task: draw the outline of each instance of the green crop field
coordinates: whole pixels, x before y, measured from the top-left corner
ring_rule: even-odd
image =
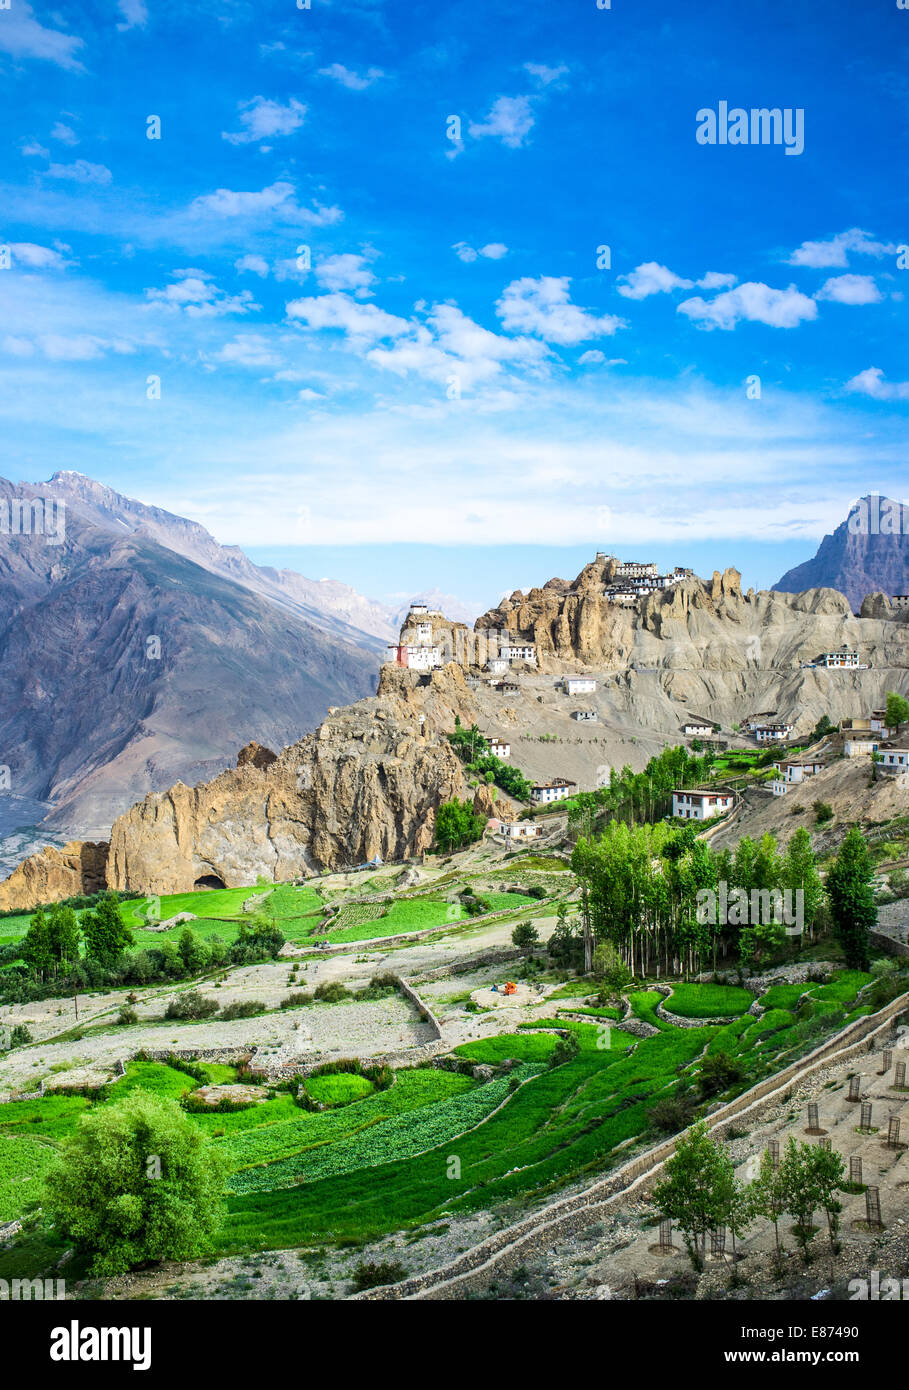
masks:
[[[342,1105],[363,1098],[374,1091],[373,1083],[366,1077],[353,1073],[336,1073],[308,1078],[305,1086],[306,1092],[314,1100],[328,1106]]]
[[[743,988],[709,983],[695,984],[682,983],[673,985],[673,993],[663,1006],[671,1012],[685,1018],[708,1018],[731,1017],[747,1013],[756,997]]]
[[[529,1062],[546,1062],[557,1045],[557,1038],[554,1034],[541,1032],[536,1034],[501,1034],[465,1043],[454,1049],[455,1054],[475,1062],[497,1064],[510,1057]]]

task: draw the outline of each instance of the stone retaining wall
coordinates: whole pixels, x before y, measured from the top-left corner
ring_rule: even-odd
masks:
[[[445,922],[433,927],[412,932],[334,944],[326,948],[309,950],[303,955],[293,957],[294,959],[313,960],[324,959],[334,955],[346,954],[353,950],[360,952],[372,952],[385,947],[424,940],[445,932],[450,932],[460,927],[485,925],[520,911],[532,912],[537,904],[525,904],[521,907],[508,907],[489,913]],[[546,907],[546,900],[540,900],[538,907]]]
[[[557,1201],[535,1215],[497,1233],[441,1269],[353,1296],[359,1300],[371,1299],[390,1300],[419,1298],[460,1299],[468,1292],[485,1290],[491,1280],[535,1253],[543,1251],[608,1214],[609,1205],[626,1198],[633,1189],[654,1182],[673,1153],[679,1136],[674,1136],[637,1157],[582,1192]],[[763,1081],[721,1107],[706,1120],[708,1129],[722,1136],[733,1120],[756,1116],[783,1097],[795,1084],[802,1084],[816,1072],[834,1063],[841,1063],[857,1053],[873,1050],[876,1040],[891,1031],[894,1019],[909,1006],[908,992],[875,1013],[856,1020],[804,1058]]]
[[[872,946],[887,953],[902,956],[909,956],[909,945],[891,936],[878,932],[870,932],[870,939]]]
[[[435,1035],[434,1041],[440,1040],[443,1035],[441,1024],[433,1012],[408,982],[401,977],[397,976],[398,984],[403,994],[415,1007],[423,1019],[432,1029]]]
[[[518,947],[491,947],[475,956],[416,973],[410,977],[412,983],[428,983],[448,978],[455,974],[464,974],[488,964],[503,964],[523,957],[526,953]]]

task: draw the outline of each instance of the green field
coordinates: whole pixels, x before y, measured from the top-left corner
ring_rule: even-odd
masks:
[[[305,1084],[306,1091],[313,1099],[327,1106],[341,1105],[362,1099],[374,1091],[373,1083],[366,1077],[355,1073],[336,1073],[310,1077]]]
[[[695,984],[681,983],[673,985],[673,993],[663,1006],[670,1012],[686,1018],[709,1018],[734,1017],[748,1012],[756,997],[743,988],[709,983]]]

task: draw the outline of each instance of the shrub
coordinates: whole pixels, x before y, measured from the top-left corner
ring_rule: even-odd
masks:
[[[722,1051],[718,1051],[705,1057],[698,1076],[698,1085],[702,1096],[707,1097],[719,1094],[744,1076],[744,1067],[742,1062]]]
[[[397,1283],[406,1277],[408,1271],[398,1262],[371,1262],[359,1264],[353,1273],[353,1287],[355,1291],[361,1291],[389,1284]]]
[[[811,804],[815,813],[816,821],[819,824],[825,823],[833,819],[834,814],[832,806],[828,803],[820,800],[816,800]]]
[[[521,949],[532,949],[539,944],[540,940],[539,934],[535,925],[532,921],[525,921],[517,924],[512,933],[512,944]]]
[[[196,990],[192,990],[178,996],[169,1003],[164,1014],[165,1019],[198,1020],[210,1017],[218,1012],[218,1004],[215,999],[205,997]]]
[[[139,1020],[139,1016],[137,1012],[134,1008],[127,1006],[122,1006],[119,1011],[118,1018],[119,1025],[132,1025],[137,1024]]]
[[[267,1006],[262,1000],[245,1000],[231,1003],[221,1008],[219,1018],[225,1021],[253,1017],[266,1012]]]
[[[652,1127],[664,1133],[676,1133],[686,1128],[691,1122],[693,1111],[693,1105],[690,1097],[674,1096],[661,1099],[647,1112]]]
[[[338,981],[328,981],[321,984],[314,990],[314,999],[326,1003],[334,1003],[351,997],[350,993],[343,984]]]
[[[293,991],[280,1001],[280,1009],[303,1007],[313,1002],[313,996],[312,992],[306,991]]]

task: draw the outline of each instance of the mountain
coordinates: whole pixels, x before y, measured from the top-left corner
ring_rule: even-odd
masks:
[[[822,586],[836,589],[847,596],[853,611],[859,613],[864,597],[878,591],[889,596],[909,593],[909,515],[900,504],[873,494],[859,500],[833,534],[825,536],[813,558],[789,570],[772,588],[777,591],[795,593]]]
[[[251,738],[281,748],[318,724],[330,706],[358,699],[375,690],[378,638],[310,606],[290,581],[259,575],[240,552],[226,556],[202,527],[124,498],[77,475],[60,473],[47,484],[0,484],[0,763],[9,768],[9,796],[45,806],[44,828],[88,837],[107,832],[113,819],[147,792],[216,774]]]
[[[467,776],[446,738],[456,721],[500,735],[512,745],[513,764],[534,779],[568,778],[590,791],[625,763],[638,770],[662,747],[679,744],[682,718],[693,711],[719,724],[727,735],[752,713],[773,711],[805,738],[825,713],[834,723],[882,704],[889,689],[909,694],[909,610],[853,616],[845,596],[827,587],[800,594],[742,591],[736,570],[715,573],[709,582],[692,577],[623,608],[607,599],[605,565],[594,561],[573,581],[557,580],[512,596],[478,620],[476,632],[434,618],[432,639],[460,653],[457,659],[431,673],[383,664],[376,696],[330,711],[320,727],[277,755],[258,747],[243,749],[236,764],[209,780],[150,793],[115,821],[107,844],[73,844],[23,863],[0,887],[0,908],[25,908],[36,900],[90,889],[102,871],[108,887],[154,893],[183,892],[199,883],[232,887],[299,878],[318,870],[350,867],[379,854],[386,861],[417,855],[432,843],[436,812],[443,801],[475,792],[475,805],[486,814],[509,806],[506,798]],[[491,689],[481,669],[490,628],[509,635],[516,645],[536,644],[539,665],[517,664],[509,690]],[[808,663],[845,643],[858,650],[866,670],[829,669]],[[596,688],[580,701],[565,694],[557,677],[580,670],[595,678]],[[596,711],[598,720],[586,730],[571,717],[579,706]]]
[[[247,588],[324,631],[380,653],[394,637],[400,622],[393,609],[363,596],[345,584],[330,579],[312,580],[292,571],[254,565],[238,546],[221,546],[203,526],[153,506],[131,499],[81,474],[69,471],[56,472],[47,484],[40,485],[101,527],[122,534],[139,534],[180,555],[212,573]]]

